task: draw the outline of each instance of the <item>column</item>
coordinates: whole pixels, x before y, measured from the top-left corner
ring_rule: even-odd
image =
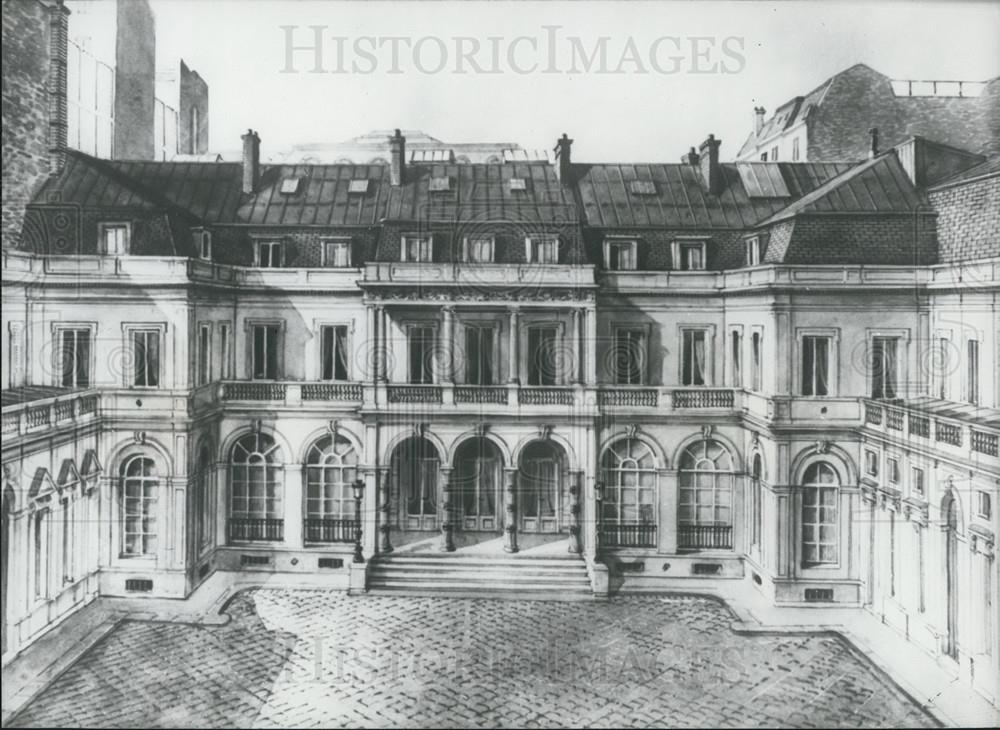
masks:
[[[518,364],[519,319],[519,311],[515,308],[508,309],[509,319],[508,371],[508,382],[516,385],[519,381],[518,373],[519,369]]]
[[[583,382],[583,367],[585,356],[583,345],[583,341],[580,334],[581,330],[582,311],[578,308],[574,308],[571,313],[572,317],[571,332],[571,346],[575,361],[571,379],[573,383],[578,384]]]
[[[453,352],[454,328],[454,308],[451,306],[444,306],[443,310],[442,337],[441,341],[442,345],[441,359],[443,360],[441,382],[446,383],[454,383],[453,370],[454,359]]]
[[[380,305],[377,308],[377,323],[376,350],[377,354],[376,367],[378,381],[385,382],[389,380],[389,364],[388,360],[389,344],[389,329],[388,324],[389,320],[387,311],[384,306]]]
[[[303,469],[301,465],[294,464],[284,466],[284,495],[283,530],[284,538],[283,542],[286,546],[294,548],[302,548],[304,544],[303,535]]]
[[[452,489],[452,468],[448,467],[441,467],[440,472],[441,494],[441,526],[442,540],[439,550],[445,552],[451,552],[455,550],[453,538],[452,507],[451,503]]]
[[[390,541],[390,500],[389,477],[388,469],[384,467],[379,467],[376,471],[376,482],[379,494],[379,509],[380,513],[379,522],[380,543],[379,548],[379,553],[388,553],[394,551]]]
[[[378,379],[378,363],[379,359],[378,350],[378,335],[376,327],[376,306],[370,303],[366,305],[366,328],[364,340],[366,349],[364,362],[367,372],[365,374],[367,380],[373,382]]]
[[[516,482],[517,468],[504,468],[505,533],[504,552],[518,553],[517,537],[516,493]]]
[[[569,552],[577,554],[581,553],[580,524],[580,496],[582,492],[584,481],[584,472],[581,470],[570,472],[571,485],[570,483],[570,499]]]
[[[586,357],[585,382],[590,385],[596,384],[597,380],[597,369],[596,365],[597,355],[597,311],[595,305],[590,305],[586,311],[586,334],[583,348],[586,353]]]

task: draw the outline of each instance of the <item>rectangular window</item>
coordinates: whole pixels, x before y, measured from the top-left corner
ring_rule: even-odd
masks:
[[[533,327],[528,330],[528,385],[545,386],[557,384],[558,353],[558,330],[554,327]]]
[[[61,330],[59,334],[60,341],[60,383],[63,387],[84,388],[89,387],[91,383],[90,372],[91,330],[82,328]]]
[[[252,356],[251,370],[253,379],[277,380],[279,376],[278,365],[280,329],[278,325],[253,325],[252,330]]]
[[[824,396],[828,395],[830,343],[830,338],[823,336],[804,336],[802,339],[801,372],[802,379],[801,390],[803,396]]]
[[[939,359],[938,364],[939,377],[938,389],[938,397],[943,400],[948,398],[948,379],[947,374],[951,372],[950,361],[951,350],[948,338],[938,338],[938,355]]]
[[[465,354],[466,382],[473,385],[491,385],[495,383],[494,355],[495,328],[491,326],[466,326],[465,331]]]
[[[900,471],[899,460],[894,457],[887,457],[887,475],[889,483],[898,487],[901,478]]]
[[[761,153],[759,161],[766,162],[768,161],[768,156],[767,152]]]
[[[348,349],[347,344],[348,330],[346,325],[338,325],[334,326],[322,326],[321,331],[321,379],[343,381],[348,380]]]
[[[762,335],[758,332],[753,332],[751,338],[751,354],[752,358],[751,367],[751,390],[760,392],[762,383],[761,361],[762,351]]]
[[[528,263],[549,264],[558,264],[558,239],[554,237],[538,237],[528,239],[527,244],[527,253]]]
[[[494,239],[491,237],[475,237],[466,240],[466,261],[470,263],[492,263],[494,260]]]
[[[211,249],[211,232],[200,228],[195,228],[192,232],[194,246],[198,256],[203,260],[211,260],[212,256]]]
[[[802,559],[804,565],[809,566],[837,563],[837,499],[838,491],[837,487],[813,486],[805,486],[802,492],[802,523],[803,535],[802,544],[803,552]]]
[[[986,520],[992,519],[992,502],[990,493],[980,489],[977,493],[977,512],[978,516]]]
[[[772,148],[770,158],[772,162],[777,162],[779,157],[779,148],[776,146]]]
[[[761,261],[760,250],[760,240],[757,236],[746,240],[745,244],[746,262],[746,266],[751,267],[759,265]]]
[[[123,255],[128,253],[129,241],[129,228],[127,224],[103,224],[100,226],[101,246],[101,253],[109,255]]]
[[[898,380],[897,363],[898,338],[892,337],[873,337],[872,342],[871,361],[872,383],[872,398],[881,399],[891,399],[896,397]]]
[[[61,500],[62,534],[62,559],[63,579],[64,583],[68,583],[72,582],[74,573],[73,566],[73,554],[74,556],[72,533],[72,518],[70,510],[70,499]]]
[[[792,161],[799,161],[800,157],[800,142],[799,138],[794,138],[792,141]]]
[[[429,263],[433,261],[432,244],[432,237],[424,237],[407,236],[403,238],[402,257],[402,262],[425,263]]]
[[[133,378],[132,385],[138,387],[158,387],[160,379],[160,332],[156,330],[132,330]]]
[[[865,470],[868,475],[874,477],[878,477],[879,473],[879,460],[878,453],[872,450],[865,450]]]
[[[231,378],[231,367],[230,362],[231,358],[230,351],[230,327],[228,323],[222,323],[220,326],[220,341],[221,378]]]
[[[283,266],[283,249],[281,241],[257,241],[257,266],[263,268],[279,268]]]
[[[339,241],[323,241],[323,266],[329,268],[347,268],[351,266],[351,258],[350,241],[344,240]]]
[[[740,331],[735,330],[731,332],[730,352],[732,387],[742,387],[741,359],[742,339]]]
[[[923,469],[916,467],[911,467],[911,478],[910,491],[911,495],[916,496],[923,497],[925,493],[924,473]]]
[[[615,383],[623,385],[638,385],[643,384],[644,378],[646,351],[646,334],[644,330],[633,328],[620,328],[615,331],[615,352],[613,361],[615,372]]]
[[[48,510],[43,510],[35,513],[34,522],[33,560],[34,594],[36,599],[46,598],[48,594],[49,534],[48,525]]]
[[[198,385],[204,385],[211,381],[211,329],[209,324],[202,324],[199,329],[198,356],[198,366],[197,381]]]
[[[678,246],[679,256],[679,260],[677,268],[682,271],[687,271],[704,270],[706,265],[705,256],[705,243],[683,243]]]
[[[681,380],[683,385],[705,385],[707,368],[706,335],[705,330],[683,330],[682,341],[682,353]]]
[[[611,241],[605,243],[605,265],[608,270],[615,271],[628,271],[637,269],[636,252],[636,241]]]
[[[429,384],[434,382],[434,348],[435,332],[433,327],[422,325],[413,325],[408,330],[409,382],[413,384]]]
[[[979,405],[979,393],[980,389],[979,380],[979,341],[970,339],[967,344],[967,387],[968,385],[967,398],[968,402],[975,405]]]

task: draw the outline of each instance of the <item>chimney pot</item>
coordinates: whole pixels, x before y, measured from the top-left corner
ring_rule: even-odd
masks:
[[[556,170],[559,180],[565,184],[570,183],[571,171],[571,147],[574,140],[568,137],[567,133],[563,133],[562,137],[558,139],[554,150],[557,160],[556,159],[557,166]]]
[[[709,134],[707,139],[699,146],[699,166],[703,184],[710,194],[717,195],[723,191],[723,182],[721,166],[719,162],[719,147],[722,141],[716,139],[713,134]]]
[[[405,177],[405,138],[401,133],[400,129],[395,129],[393,136],[389,138],[390,154],[390,171],[391,185],[397,187],[403,184]]]
[[[766,113],[765,107],[759,106],[754,108],[755,117],[754,122],[754,130],[755,136],[759,136],[763,127]]]
[[[693,167],[697,167],[699,163],[699,156],[694,146],[690,147],[689,152],[682,156],[681,160],[683,164],[687,164]]]
[[[242,165],[243,169],[243,178],[242,185],[244,194],[253,194],[258,191],[260,176],[260,139],[257,133],[249,128],[246,134],[242,135],[243,149]]]
[[[870,137],[870,145],[868,157],[872,159],[879,154],[879,131],[877,127],[873,127],[868,130]]]

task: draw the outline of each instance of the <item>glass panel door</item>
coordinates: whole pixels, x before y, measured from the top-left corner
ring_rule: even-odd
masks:
[[[523,459],[521,470],[521,529],[526,532],[559,532],[559,506],[561,490],[561,476],[559,460],[549,457],[537,457]]]

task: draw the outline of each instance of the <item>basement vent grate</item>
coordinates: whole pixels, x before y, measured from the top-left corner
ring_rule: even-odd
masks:
[[[153,581],[150,579],[140,579],[134,578],[125,580],[125,590],[128,592],[150,592],[153,588]]]
[[[692,565],[692,575],[719,575],[722,571],[722,565],[717,563],[696,563]]]
[[[343,568],[344,562],[343,558],[318,558],[318,567],[322,569],[338,569]]]
[[[645,563],[641,561],[632,561],[634,562],[621,563],[619,568],[621,573],[637,573],[645,571]]]
[[[806,602],[830,602],[834,600],[834,596],[833,589],[806,588],[804,594]]]
[[[244,554],[240,556],[241,566],[255,566],[270,565],[271,561],[270,556],[264,555],[252,555]]]

